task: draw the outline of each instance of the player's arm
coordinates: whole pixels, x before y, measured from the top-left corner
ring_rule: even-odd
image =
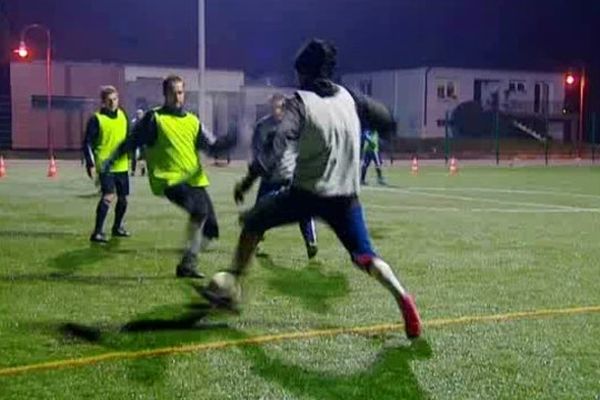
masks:
[[[83,146],[83,156],[84,154],[87,175],[93,180],[93,170],[95,166],[94,147],[99,135],[99,122],[96,116],[94,115],[87,122]]]
[[[197,136],[196,147],[197,150],[207,152],[208,154],[215,155],[225,150],[231,149],[237,142],[237,133],[230,131],[226,136],[216,136],[211,132],[202,126],[201,125],[200,131]]]
[[[361,121],[371,129],[378,132],[382,138],[386,139],[393,136],[396,130],[396,123],[389,109],[382,103],[362,94],[350,91],[351,94],[355,101],[357,112]]]
[[[290,141],[297,141],[303,126],[305,118],[305,112],[304,105],[299,97],[296,96],[285,101],[284,115],[280,123],[276,126],[273,138],[273,146],[272,151],[266,152],[258,152],[249,166],[246,176],[241,181],[237,183],[234,189],[234,198],[238,203],[243,201],[244,194],[250,189],[255,181],[261,176],[269,176],[282,158]]]
[[[104,164],[102,167],[102,171],[108,171],[115,160],[121,157],[122,155],[130,153],[138,147],[153,145],[157,137],[157,127],[154,112],[147,112],[142,120],[137,124],[134,127],[131,134],[126,137],[126,138],[118,147]]]

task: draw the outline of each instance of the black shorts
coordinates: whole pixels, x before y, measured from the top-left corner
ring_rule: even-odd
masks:
[[[301,221],[311,217],[319,218],[330,226],[355,262],[363,257],[377,256],[371,244],[361,205],[356,195],[348,196],[324,197],[295,188],[289,188],[262,199],[251,209],[244,214],[244,232],[260,235],[272,228]]]
[[[165,189],[164,193],[168,200],[185,210],[193,221],[200,223],[204,222],[203,235],[214,240],[219,237],[219,230],[215,212],[212,202],[208,193],[204,187],[193,187],[188,184],[178,184]]]
[[[102,194],[115,194],[116,191],[118,197],[128,196],[130,192],[129,183],[129,177],[127,172],[118,172],[116,173],[101,173],[99,176],[100,186]]]

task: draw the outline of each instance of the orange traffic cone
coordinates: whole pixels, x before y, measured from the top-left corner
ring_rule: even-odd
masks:
[[[411,172],[413,175],[417,175],[419,171],[419,166],[417,157],[416,156],[412,158],[411,171]]]
[[[6,169],[5,162],[3,156],[0,156],[0,178],[6,176]]]
[[[57,176],[57,166],[55,160],[53,156],[51,156],[49,165],[48,172],[47,176],[51,178]]]
[[[451,175],[455,175],[458,174],[458,164],[456,158],[452,157],[450,161],[450,163],[449,170]]]

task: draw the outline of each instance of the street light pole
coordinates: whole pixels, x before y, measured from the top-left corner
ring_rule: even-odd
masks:
[[[205,19],[205,0],[198,0],[198,111],[200,120],[204,124],[206,123],[205,108],[205,81],[206,59],[206,42]]]
[[[52,131],[51,126],[52,91],[52,49],[51,30],[40,24],[31,24],[24,27],[21,31],[19,53],[25,56],[28,54],[27,48],[25,40],[28,32],[34,29],[39,29],[45,32],[46,36],[46,91],[47,96],[46,119],[46,125],[47,142],[49,157],[53,159],[54,153],[54,148]]]
[[[580,83],[579,104],[579,127],[578,131],[579,135],[579,157],[582,157],[582,146],[584,138],[584,126],[585,112],[584,108],[585,104],[585,97],[586,75],[586,71],[585,66],[582,66],[581,71]]]

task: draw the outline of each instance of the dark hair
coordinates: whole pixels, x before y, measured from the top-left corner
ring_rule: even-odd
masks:
[[[280,101],[284,101],[285,100],[285,96],[281,93],[274,93],[270,98],[270,101],[271,105],[272,103]]]
[[[337,50],[332,43],[319,39],[312,39],[300,49],[296,57],[295,64],[295,68],[298,73],[315,79],[323,78],[327,79],[331,78],[337,63]]]
[[[106,86],[101,86],[100,94],[100,98],[102,102],[104,102],[110,94],[117,93],[118,93],[117,89],[114,86],[110,85],[104,85]]]
[[[168,75],[163,81],[162,85],[163,95],[166,96],[168,92],[173,85],[175,83],[179,83],[179,82],[183,83],[183,79],[180,76],[176,75]]]

